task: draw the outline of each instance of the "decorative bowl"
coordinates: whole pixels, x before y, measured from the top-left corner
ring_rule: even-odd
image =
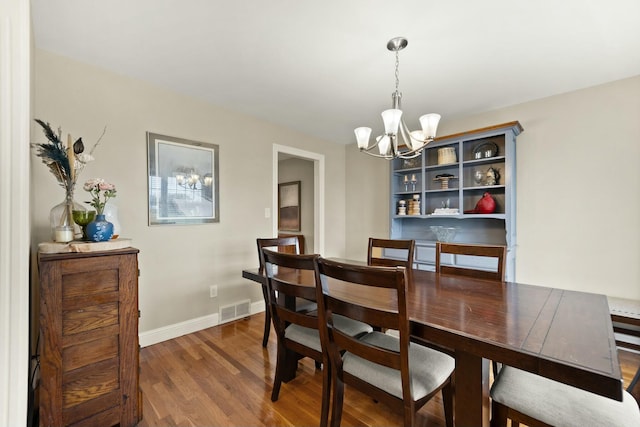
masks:
[[[431,231],[433,232],[437,240],[443,242],[450,242],[453,240],[459,229],[459,227],[432,226],[430,226]]]
[[[85,226],[91,222],[95,219],[96,211],[92,210],[73,210],[72,213],[73,219],[75,223],[81,226]]]

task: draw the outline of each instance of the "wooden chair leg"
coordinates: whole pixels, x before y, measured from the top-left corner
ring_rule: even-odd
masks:
[[[406,402],[405,401],[403,410],[404,414],[404,426],[407,427],[413,427],[415,423],[415,410],[414,405]]]
[[[271,400],[274,402],[278,400],[280,388],[283,381],[283,377],[285,374],[287,358],[286,350],[279,345],[278,344],[277,359],[275,373],[274,382],[271,396]]]
[[[343,407],[344,385],[343,380],[334,374],[332,382],[333,386],[333,391],[331,423],[331,427],[340,427]]]
[[[640,379],[640,368],[639,368],[634,377],[630,383],[626,390],[630,393],[632,393],[635,387]]]
[[[504,406],[492,400],[491,409],[491,416],[490,427],[507,427],[507,408]],[[519,423],[514,423],[512,420],[512,427],[517,427]]]
[[[318,361],[315,361],[315,368],[319,370],[320,369],[322,369],[322,363]]]
[[[445,423],[446,427],[453,427],[454,423],[453,424],[454,418],[453,416],[454,412],[454,393],[452,380],[450,380],[442,389],[443,406],[444,408]]]
[[[325,368],[322,373],[323,379],[322,398],[320,427],[328,427],[329,419],[329,415],[331,387],[331,371],[329,363],[324,362]]]
[[[270,312],[267,307],[267,310],[265,310],[265,318],[264,331],[263,336],[262,347],[266,347],[267,345],[270,333],[271,319]]]
[[[269,301],[267,292],[268,292],[264,285],[262,288],[265,305],[265,320],[263,337],[262,346],[266,348],[269,339],[271,323],[271,318],[269,306]]]

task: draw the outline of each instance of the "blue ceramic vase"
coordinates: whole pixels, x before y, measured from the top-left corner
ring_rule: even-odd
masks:
[[[90,241],[98,242],[110,240],[113,234],[113,225],[111,222],[107,221],[104,214],[96,215],[95,220],[89,223],[86,227],[87,236]]]

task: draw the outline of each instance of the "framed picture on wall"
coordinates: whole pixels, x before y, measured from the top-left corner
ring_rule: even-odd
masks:
[[[179,225],[212,223],[219,222],[219,184],[218,179],[219,149],[218,145],[147,132],[148,158],[148,193],[149,225]]]
[[[278,184],[278,229],[284,231],[301,231],[300,201],[301,197],[301,181],[295,181],[291,182]]]

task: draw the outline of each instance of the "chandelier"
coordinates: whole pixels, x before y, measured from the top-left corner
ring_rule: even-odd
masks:
[[[384,134],[376,137],[373,145],[369,147],[369,140],[372,129],[368,127],[359,127],[354,130],[358,146],[361,152],[390,160],[395,158],[410,159],[419,156],[426,145],[434,140],[441,115],[435,113],[425,114],[419,118],[422,130],[409,131],[402,117],[401,102],[402,94],[398,91],[399,81],[399,52],[407,46],[408,40],[402,37],[397,37],[390,40],[387,44],[387,49],[395,53],[396,58],[395,65],[395,91],[392,95],[392,108],[381,112],[385,130]],[[400,137],[406,149],[402,151],[398,148]],[[379,154],[371,151],[377,147]]]
[[[175,178],[178,185],[187,189],[197,190],[201,189],[203,185],[207,187],[211,186],[212,182],[212,177],[210,173],[208,173],[203,176],[193,168],[185,168],[183,167],[178,169],[175,173]]]

